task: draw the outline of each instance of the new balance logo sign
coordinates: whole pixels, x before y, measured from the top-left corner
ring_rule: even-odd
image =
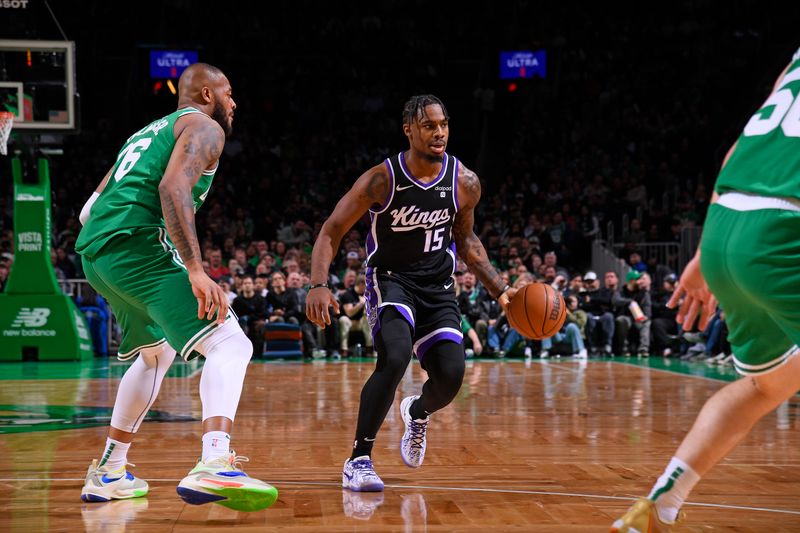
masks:
[[[12,328],[29,327],[41,327],[45,325],[51,312],[50,308],[21,308],[11,326]]]
[[[55,329],[42,329],[47,324],[51,311],[49,308],[37,307],[32,308],[22,307],[19,311],[8,329],[2,330],[2,337],[55,337],[56,333]]]

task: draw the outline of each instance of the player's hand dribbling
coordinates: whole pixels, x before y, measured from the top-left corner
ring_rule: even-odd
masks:
[[[518,291],[518,289],[511,287],[501,294],[497,299],[498,303],[506,314],[508,314],[508,306],[511,300]]]
[[[202,320],[211,320],[216,313],[216,322],[220,324],[224,323],[228,310],[228,302],[227,297],[221,287],[215,282],[202,270],[190,271],[189,278],[193,292],[198,302],[198,318]]]
[[[331,318],[329,308],[331,305],[337,315],[339,312],[339,303],[329,289],[325,287],[319,287],[309,291],[306,300],[306,315],[308,319],[319,327],[324,328],[331,323]]]

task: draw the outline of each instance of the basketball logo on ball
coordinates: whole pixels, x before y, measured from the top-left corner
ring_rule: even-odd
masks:
[[[566,304],[562,295],[548,284],[535,282],[522,287],[511,300],[508,307],[507,316],[510,326],[525,337],[534,340],[540,340],[551,337],[561,329],[566,318]]]

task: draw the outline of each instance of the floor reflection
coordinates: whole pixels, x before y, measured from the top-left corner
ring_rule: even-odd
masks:
[[[124,533],[128,525],[133,523],[139,514],[147,510],[148,506],[148,498],[133,498],[124,500],[114,500],[109,502],[84,504],[81,508],[81,516],[85,531],[89,533]]]
[[[378,507],[382,505],[384,501],[384,492],[354,492],[343,488],[342,493],[342,503],[345,516],[360,520],[369,520],[373,515]]]
[[[416,531],[421,532],[427,531],[427,506],[424,497],[421,493],[414,493],[410,494],[405,494],[401,495],[401,516],[403,520],[406,532]]]

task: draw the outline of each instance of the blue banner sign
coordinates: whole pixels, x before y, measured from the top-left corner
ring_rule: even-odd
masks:
[[[544,78],[546,77],[546,50],[539,50],[537,51],[508,51],[500,52],[500,79],[507,79],[530,78],[537,76]]]
[[[159,79],[170,78],[174,79],[179,78],[183,71],[192,64],[197,62],[199,54],[195,51],[176,51],[152,50],[150,53],[150,77]]]

